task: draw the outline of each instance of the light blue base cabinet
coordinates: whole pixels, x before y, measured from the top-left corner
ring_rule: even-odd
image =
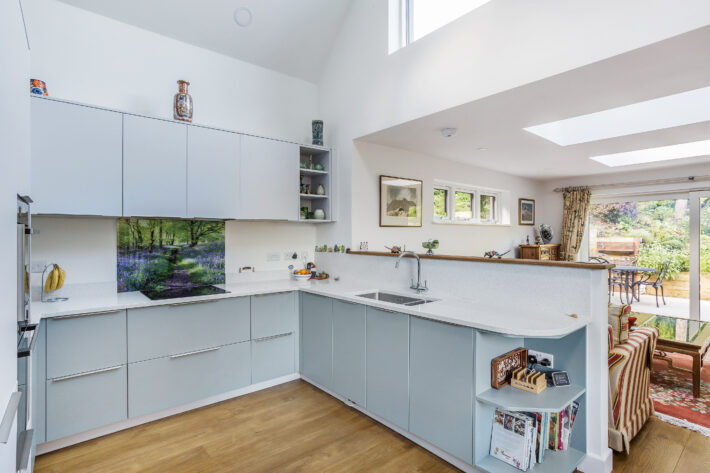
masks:
[[[409,315],[367,307],[367,393],[366,408],[375,414],[407,430],[409,425]]]
[[[468,463],[473,464],[473,409],[474,389],[473,384],[474,360],[473,329],[450,325],[411,316],[410,373],[410,406],[409,431]]]
[[[55,378],[47,381],[46,441],[49,441],[127,419],[127,387],[126,364],[81,374]]]
[[[295,373],[295,336],[293,332],[252,340],[251,344],[252,356],[252,384],[253,384]]]
[[[297,305],[296,303],[297,297],[295,293],[291,292],[251,296],[251,339],[257,339],[296,331],[298,321]]]
[[[131,418],[140,416],[233,390],[249,385],[251,380],[250,355],[250,342],[244,342],[217,347],[130,364],[128,368],[128,413]]]
[[[367,398],[366,383],[366,309],[364,305],[345,302],[333,299],[333,366],[332,389],[337,393],[361,406],[365,406]]]
[[[307,377],[319,384],[330,389],[332,385],[332,299],[325,297],[308,294],[302,294],[302,331],[301,372]]]

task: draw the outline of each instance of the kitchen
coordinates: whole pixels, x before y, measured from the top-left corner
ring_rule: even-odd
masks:
[[[464,71],[451,90],[427,74],[392,88],[391,77],[408,77],[408,68],[431,68],[432,49],[455,44],[464,22],[496,17],[496,0],[392,54],[387,54],[389,8],[408,2],[216,2],[203,6],[177,1],[167,16],[159,1],[121,6],[82,0],[14,0],[2,10],[11,82],[6,89],[13,118],[1,129],[15,158],[3,178],[3,219],[18,225],[0,241],[13,252],[2,298],[18,304],[10,327],[18,333],[1,387],[11,394],[1,428],[0,472],[169,470],[174,471],[351,471],[355,469],[403,471],[431,464],[433,471],[518,471],[495,455],[494,433],[500,412],[560,413],[575,405],[574,431],[569,427],[565,447],[530,452],[539,471],[609,473],[613,459],[608,442],[608,375],[607,264],[521,259],[519,247],[534,240],[539,223],[553,223],[552,245],[560,245],[562,202],[545,181],[508,168],[450,160],[388,144],[389,128],[471,100],[472,72]],[[518,349],[545,354],[567,379],[532,392],[512,388],[511,369],[501,386],[494,381],[494,359]],[[532,81],[522,75],[503,85],[478,84],[486,97]],[[444,149],[458,131],[442,127],[431,139]],[[552,9],[541,12],[551,31],[561,31],[563,21]],[[376,432],[372,440],[355,433],[339,444],[334,437],[357,427]],[[560,71],[551,62],[537,72],[540,80]],[[621,42],[604,53],[608,58],[632,48]],[[435,212],[431,195],[443,195],[444,212]],[[688,32],[693,24],[676,21],[674,34]],[[372,39],[359,33],[375,17]],[[495,55],[481,52],[480,62],[496,63]],[[315,429],[300,439],[295,427]],[[463,198],[469,214],[458,218]]]

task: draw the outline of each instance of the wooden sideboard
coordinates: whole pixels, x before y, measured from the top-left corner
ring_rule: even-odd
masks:
[[[560,244],[542,244],[540,245],[532,244],[530,245],[520,245],[520,259],[547,260],[557,261],[560,257]]]

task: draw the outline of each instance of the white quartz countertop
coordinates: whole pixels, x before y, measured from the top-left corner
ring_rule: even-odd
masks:
[[[526,310],[513,310],[503,301],[480,301],[431,292],[420,296],[438,300],[415,306],[406,306],[359,297],[358,294],[382,290],[408,296],[417,296],[412,290],[399,288],[368,287],[366,283],[335,281],[331,279],[323,281],[296,281],[288,279],[234,282],[219,286],[230,292],[222,294],[163,300],[151,300],[139,292],[116,293],[115,287],[91,284],[74,288],[66,301],[49,303],[34,301],[31,306],[33,320],[63,316],[202,301],[209,301],[225,298],[295,291],[301,291],[398,312],[447,323],[514,336],[535,337],[562,337],[589,324],[588,315],[581,314],[576,318],[561,312],[547,311],[536,311],[533,306]]]

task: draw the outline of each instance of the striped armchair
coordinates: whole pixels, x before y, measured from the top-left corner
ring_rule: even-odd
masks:
[[[646,421],[654,412],[653,405],[650,395],[649,388],[652,359],[658,336],[658,328],[642,327],[632,331],[624,343],[618,343],[619,335],[609,324],[609,343],[608,358],[609,380],[609,447],[619,452],[624,451],[628,454],[630,442],[643,426]],[[621,313],[628,314],[631,307],[610,306],[609,313],[610,317],[616,317]]]

